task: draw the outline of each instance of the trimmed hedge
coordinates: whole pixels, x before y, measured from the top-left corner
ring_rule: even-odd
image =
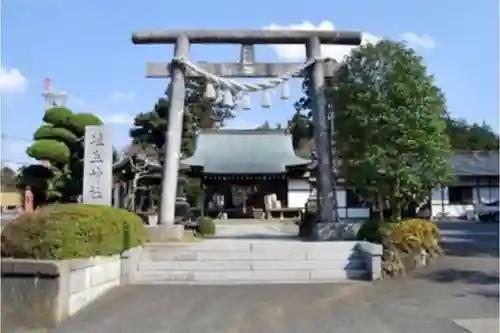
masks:
[[[409,220],[405,220],[401,222],[393,224],[390,231],[390,237],[389,239],[392,245],[400,251],[409,253],[415,251],[424,250],[431,255],[436,254],[440,254],[442,251],[440,244],[441,236],[438,228],[434,222],[422,219],[411,219]]]
[[[370,220],[364,223],[358,233],[358,239],[381,244],[385,247],[382,259],[383,277],[389,277],[403,275],[416,267],[416,259],[424,250],[429,259],[435,257],[443,253],[440,243],[441,238],[438,227],[432,222],[424,219],[411,219],[398,222],[381,222],[378,220]]]
[[[38,160],[45,160],[56,163],[65,164],[69,163],[71,152],[67,145],[63,142],[55,140],[49,139],[44,139],[42,140],[38,140],[33,142],[31,146],[26,149],[26,154],[31,157]]]
[[[60,260],[114,255],[144,243],[146,239],[146,235],[141,218],[134,213],[124,210],[106,206],[79,204],[56,204],[41,208],[34,212],[21,215],[6,226],[2,233],[2,255],[15,258],[52,259]]]
[[[203,236],[215,235],[216,233],[216,224],[211,218],[204,216],[198,218],[198,223],[197,232]]]
[[[380,221],[379,219],[370,219],[363,224],[359,230],[357,235],[357,239],[360,240],[368,241],[373,243],[382,244],[384,239],[388,236],[389,227],[389,223]]]
[[[388,246],[390,245],[403,252],[410,252],[422,249],[430,253],[437,253],[441,252],[440,241],[441,237],[438,227],[431,221],[423,219],[411,219],[398,222],[382,222],[378,220],[369,220],[364,223],[360,229],[357,236],[358,240],[364,240]]]

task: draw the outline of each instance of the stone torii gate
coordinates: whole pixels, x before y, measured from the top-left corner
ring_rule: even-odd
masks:
[[[324,91],[325,77],[333,77],[341,65],[334,61],[321,59],[321,44],[353,45],[361,45],[361,32],[335,31],[262,30],[169,30],[165,31],[137,31],[132,34],[133,44],[175,44],[175,56],[173,62],[147,63],[147,78],[171,78],[169,95],[170,107],[165,156],[166,160],[163,166],[162,192],[159,219],[159,224],[172,224],[174,220],[183,118],[185,89],[185,79],[191,77],[199,77],[216,76],[220,78],[275,78],[286,75],[285,81],[292,77],[311,77],[312,118],[314,127],[314,138],[318,163],[318,171],[317,192],[319,196],[320,214],[313,230],[312,238],[316,240],[332,240],[338,238],[338,219],[335,190],[336,185],[332,176],[331,141],[328,135],[328,114]],[[212,63],[200,62],[192,65],[188,60],[190,44],[241,44],[241,57],[239,63]],[[308,63],[255,63],[254,47],[258,44],[304,44]],[[255,92],[255,85],[247,90]]]

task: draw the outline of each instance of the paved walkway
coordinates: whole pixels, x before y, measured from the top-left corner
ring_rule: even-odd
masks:
[[[498,225],[464,222],[444,222],[440,224],[444,235],[444,243],[450,254],[431,267],[427,267],[410,277],[372,283],[323,285],[190,286],[157,285],[153,286],[131,286],[116,290],[76,316],[56,330],[48,331],[54,333],[168,333],[202,332],[207,333],[299,333],[310,332],[361,333],[365,332],[388,333],[497,333],[498,329]]]

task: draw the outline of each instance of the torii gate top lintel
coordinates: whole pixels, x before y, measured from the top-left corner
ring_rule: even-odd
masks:
[[[189,42],[195,44],[302,44],[306,43],[313,37],[317,37],[321,44],[333,44],[357,46],[361,44],[362,36],[361,32],[347,31],[323,30],[149,30],[145,31],[137,31],[132,33],[132,42],[135,44],[169,44],[176,43],[179,36],[184,35],[188,38]]]

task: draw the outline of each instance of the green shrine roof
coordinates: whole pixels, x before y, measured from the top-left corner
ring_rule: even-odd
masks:
[[[310,161],[296,156],[293,148],[291,135],[282,130],[208,130],[197,134],[196,149],[192,157],[183,160],[182,163],[193,167],[202,167],[204,173],[211,174],[274,174],[286,172],[287,167],[307,165]]]

